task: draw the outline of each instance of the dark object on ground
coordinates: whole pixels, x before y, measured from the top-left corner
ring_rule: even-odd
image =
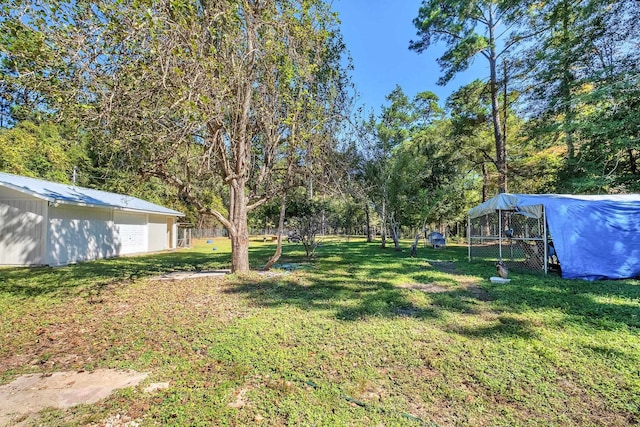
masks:
[[[431,232],[428,236],[428,240],[434,249],[444,247],[446,246],[446,240],[442,234],[434,231],[435,232]]]
[[[417,247],[419,242],[420,236],[420,234],[416,234],[414,241],[411,247],[411,257],[417,257]]]
[[[301,237],[297,234],[291,234],[287,236],[287,241],[289,242],[300,243],[301,241]]]
[[[508,279],[508,269],[501,259],[499,260],[496,265],[497,271],[498,276],[504,279]]]

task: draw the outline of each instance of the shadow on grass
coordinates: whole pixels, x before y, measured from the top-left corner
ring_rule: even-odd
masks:
[[[348,283],[343,279],[309,280],[307,284],[302,285],[292,278],[281,278],[277,280],[271,280],[258,284],[245,282],[229,288],[227,292],[247,295],[258,304],[267,307],[276,307],[280,305],[292,305],[304,310],[330,310],[335,312],[335,317],[340,320],[351,321],[359,320],[368,317],[401,317],[432,318],[437,316],[437,310],[417,306],[407,299],[406,295],[399,289],[387,283]]]
[[[333,310],[336,318],[345,321],[354,321],[370,317],[403,318],[438,318],[443,310],[474,312],[481,301],[472,293],[452,287],[451,291],[432,295],[434,304],[417,305],[410,297],[412,291],[395,286],[393,281],[401,276],[412,282],[418,279],[433,282],[438,275],[438,281],[445,281],[453,286],[459,284],[453,279],[441,278],[442,274],[431,268],[424,257],[411,258],[409,251],[398,252],[391,248],[381,249],[378,244],[369,244],[362,242],[353,242],[346,244],[327,244],[319,248],[317,255],[311,261],[302,255],[296,256],[291,252],[284,254],[280,262],[293,263],[313,263],[313,268],[304,274],[304,285],[294,277],[287,275],[258,283],[242,282],[229,288],[228,292],[246,295],[258,304],[268,307],[273,307],[283,304],[294,305],[304,310]],[[434,250],[430,248],[420,252],[426,255],[437,255],[438,259],[454,259],[457,251]],[[252,251],[252,256],[260,252],[265,256],[264,248]]]
[[[621,324],[636,328],[640,328],[640,304],[636,301],[640,300],[640,285],[630,280],[626,281],[610,281],[588,282],[558,279],[547,281],[541,278],[524,277],[521,281],[512,281],[508,286],[496,287],[491,290],[500,305],[512,311],[520,312],[532,309],[557,309],[572,317],[575,322],[592,324],[605,329],[615,329]]]
[[[321,248],[314,262],[315,268],[307,275],[308,285],[302,286],[286,279],[276,283],[247,284],[239,285],[233,292],[245,293],[263,305],[294,304],[304,309],[322,308],[335,310],[339,319],[354,320],[369,316],[409,316],[423,318],[438,317],[442,311],[476,314],[489,307],[493,311],[519,313],[550,309],[558,310],[567,316],[566,321],[604,329],[614,329],[624,325],[635,328],[640,327],[640,284],[638,280],[597,281],[567,280],[554,275],[546,275],[534,272],[516,271],[511,275],[512,281],[507,285],[493,285],[487,279],[494,274],[494,263],[468,263],[467,250],[463,245],[434,250],[427,248],[420,251],[417,258],[411,258],[408,251],[396,252],[392,248],[380,249],[378,245],[359,242],[346,244],[327,245]],[[428,307],[415,307],[405,292],[392,284],[392,277],[404,275],[419,283],[435,282],[453,288],[449,291],[429,295],[431,303]],[[471,336],[482,337],[498,335],[533,337],[533,327],[518,319],[502,316],[499,324],[460,332]],[[484,278],[474,287],[481,288],[482,295],[475,295],[470,289],[456,288],[459,275]],[[437,270],[428,263],[436,264],[433,260],[445,261],[446,266],[455,261],[454,269]],[[305,258],[288,257],[286,262],[303,262]]]
[[[607,329],[614,329],[624,325],[635,328],[640,327],[640,284],[638,280],[600,281],[564,280],[558,277],[519,271],[514,272],[508,285],[493,285],[486,280],[495,273],[493,263],[469,263],[465,246],[452,246],[442,249],[420,248],[417,258],[410,258],[409,251],[397,252],[392,248],[382,249],[376,243],[352,242],[324,244],[320,247],[315,258],[308,260],[301,245],[285,244],[281,263],[303,263],[311,266],[304,274],[306,282],[300,285],[293,274],[257,283],[251,280],[242,281],[230,288],[230,292],[245,294],[259,304],[269,306],[292,304],[306,310],[313,309],[333,310],[338,319],[355,320],[371,316],[429,318],[439,317],[443,311],[476,314],[488,309],[505,313],[518,313],[555,308],[568,316],[567,321]],[[230,254],[225,252],[212,253],[203,251],[179,251],[141,256],[116,258],[57,268],[0,268],[0,296],[27,298],[44,295],[61,296],[95,290],[112,284],[172,271],[229,268]],[[405,279],[409,282],[426,284],[435,283],[451,289],[429,294],[428,301],[417,305],[410,291],[397,287]],[[252,266],[256,268],[264,264],[276,248],[274,244],[251,247]],[[526,325],[498,325],[484,331],[467,331],[470,335],[527,332]],[[473,286],[483,294],[475,296],[470,288],[459,287],[459,275],[485,279]],[[436,259],[445,269],[436,269]]]
[[[479,314],[486,309],[487,305],[483,304],[484,298],[479,298],[471,292],[464,290],[454,290],[446,292],[431,295],[432,304],[442,310],[465,314]]]
[[[450,331],[473,338],[498,338],[505,337],[531,339],[538,336],[530,322],[505,315],[499,317],[494,324],[475,327],[457,327],[450,329]]]
[[[45,295],[65,294],[79,292],[89,289],[99,289],[108,285],[134,279],[151,276],[173,271],[188,271],[201,269],[228,268],[229,264],[229,255],[181,251],[139,256],[114,258],[87,262],[61,267],[21,267],[0,269],[0,295],[20,297],[34,297]]]
[[[483,285],[495,301],[496,309],[517,312],[546,309],[555,309],[569,316],[571,322],[594,326],[603,329],[614,329],[622,325],[634,328],[640,328],[640,280],[635,279],[588,281],[576,279],[563,279],[557,275],[523,270],[514,270],[510,275],[511,282],[507,284],[494,284],[487,282]],[[462,260],[457,264],[460,269],[485,277],[493,274],[493,263],[470,263]],[[482,273],[483,268],[486,272]]]

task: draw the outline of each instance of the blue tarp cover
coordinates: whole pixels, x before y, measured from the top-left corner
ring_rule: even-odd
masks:
[[[541,211],[536,206],[544,206],[548,225],[562,269],[562,278],[580,278],[588,280],[632,278],[640,276],[640,194],[591,196],[587,195],[548,195],[500,194],[469,211],[469,216],[473,218],[501,210],[517,210],[528,216],[537,217]]]

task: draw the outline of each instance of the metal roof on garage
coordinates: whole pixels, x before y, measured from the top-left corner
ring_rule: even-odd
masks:
[[[184,216],[183,213],[137,198],[132,196],[85,188],[67,184],[57,183],[40,179],[5,173],[0,172],[0,186],[24,193],[34,197],[46,200],[53,203],[82,206],[112,208],[127,211],[175,216]]]

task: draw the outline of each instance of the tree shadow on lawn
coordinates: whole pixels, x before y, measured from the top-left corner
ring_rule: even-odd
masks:
[[[295,277],[281,277],[258,283],[246,281],[228,288],[226,292],[246,295],[262,306],[269,307],[276,307],[282,305],[292,305],[304,310],[331,310],[335,312],[336,319],[348,321],[360,320],[369,317],[400,317],[433,318],[438,316],[437,310],[426,307],[417,306],[409,300],[403,290],[387,283],[377,282],[366,282],[350,283],[343,278],[327,278],[322,280],[308,278],[305,284],[301,284]]]
[[[640,283],[636,280],[600,281],[565,280],[555,276],[519,271],[512,272],[512,282],[506,285],[493,285],[486,278],[475,285],[482,293],[476,296],[471,289],[458,286],[461,279],[494,276],[494,265],[490,263],[468,263],[466,248],[453,246],[435,250],[428,248],[419,251],[417,258],[410,258],[409,251],[397,252],[391,248],[381,249],[378,243],[353,242],[349,243],[328,243],[318,248],[318,255],[310,260],[306,258],[300,245],[286,244],[281,262],[300,262],[314,267],[305,274],[310,283],[301,286],[294,278],[287,276],[257,284],[251,281],[243,282],[232,288],[233,292],[244,293],[264,305],[294,304],[303,308],[334,309],[339,319],[352,320],[372,316],[433,318],[439,316],[442,310],[462,313],[477,314],[489,307],[500,312],[518,313],[541,309],[557,309],[570,316],[570,321],[605,328],[615,328],[622,324],[635,328],[640,327]],[[112,284],[173,271],[228,268],[230,261],[230,253],[176,251],[165,253],[92,261],[66,267],[14,268],[0,268],[0,295],[28,298],[43,295],[62,295],[95,291]],[[429,295],[430,305],[418,306],[410,298],[412,290],[399,288],[393,280],[402,275],[417,283],[437,283],[449,288],[446,292]],[[263,265],[275,250],[275,244],[251,248],[252,263],[254,267]],[[447,260],[439,264],[431,259]]]
[[[523,280],[514,279],[507,285],[489,285],[491,294],[495,296],[497,305],[512,312],[523,312],[538,309],[556,309],[571,317],[572,322],[587,324],[604,329],[615,329],[622,325],[634,328],[640,328],[640,285],[631,280],[617,281],[605,281],[589,282],[576,280],[556,279],[546,280],[542,277],[529,277],[522,275]]]
[[[509,277],[512,281],[507,284],[494,284],[487,281],[482,284],[495,303],[496,310],[519,313],[547,309],[556,309],[569,316],[568,321],[575,323],[598,327],[602,329],[614,329],[622,325],[634,328],[640,327],[640,281],[636,279],[587,281],[578,279],[563,279],[557,275],[523,270],[511,270]],[[456,264],[461,271],[487,277],[495,275],[493,263],[472,263],[462,260]]]
[[[397,252],[391,248],[381,249],[378,244],[368,244],[360,241],[346,244],[327,244],[320,247],[317,256],[310,260],[303,256],[298,257],[285,253],[281,259],[282,263],[295,263],[312,264],[313,268],[305,272],[302,279],[294,275],[285,275],[255,283],[251,281],[242,281],[226,290],[227,292],[244,294],[261,305],[271,307],[286,304],[294,305],[304,310],[314,309],[333,310],[337,319],[351,321],[368,317],[411,318],[440,318],[442,309],[472,313],[480,311],[478,306],[484,299],[478,297],[477,292],[460,287],[457,281],[431,268],[425,259],[410,257],[409,251]],[[447,281],[448,288],[436,295],[432,293],[433,303],[416,304],[411,293],[423,291],[410,286],[396,286],[399,277],[410,282],[424,279],[427,283]],[[265,247],[252,251],[252,256],[259,251],[264,258]]]
[[[202,269],[221,268],[228,268],[230,255],[180,251],[166,253],[114,258],[86,262],[60,267],[26,267],[0,268],[0,295],[5,295],[25,298],[57,294],[62,295],[90,290],[98,290],[106,286],[145,277],[176,271],[190,271]]]
[[[597,281],[569,280],[556,276],[524,271],[515,271],[509,276],[513,280],[507,285],[490,283],[488,277],[495,275],[493,263],[468,263],[467,248],[462,246],[433,250],[428,248],[419,252],[418,258],[410,258],[408,251],[396,252],[391,248],[381,249],[378,244],[356,242],[347,244],[329,244],[322,247],[314,261],[314,269],[307,273],[308,285],[298,285],[295,280],[286,279],[271,283],[242,284],[231,291],[248,294],[264,305],[295,304],[304,309],[312,308],[335,309],[338,319],[353,320],[368,316],[396,317],[406,315],[427,318],[438,317],[443,310],[460,313],[478,314],[484,311],[522,313],[545,309],[556,309],[568,315],[567,321],[604,329],[615,328],[624,325],[635,328],[640,327],[640,283],[636,280]],[[418,307],[409,299],[409,292],[391,283],[397,275],[404,275],[419,283],[439,283],[451,289],[444,292],[429,295],[431,302],[430,306]],[[501,316],[500,324],[458,331],[473,336],[486,336],[494,334],[533,336],[531,325],[518,319]],[[459,282],[479,278],[473,286],[461,287]],[[289,257],[288,262],[304,261],[305,258]]]
[[[538,337],[539,334],[535,331],[531,322],[506,315],[502,315],[495,321],[487,325],[473,327],[459,326],[449,327],[449,331],[474,338],[517,338],[532,339]]]

